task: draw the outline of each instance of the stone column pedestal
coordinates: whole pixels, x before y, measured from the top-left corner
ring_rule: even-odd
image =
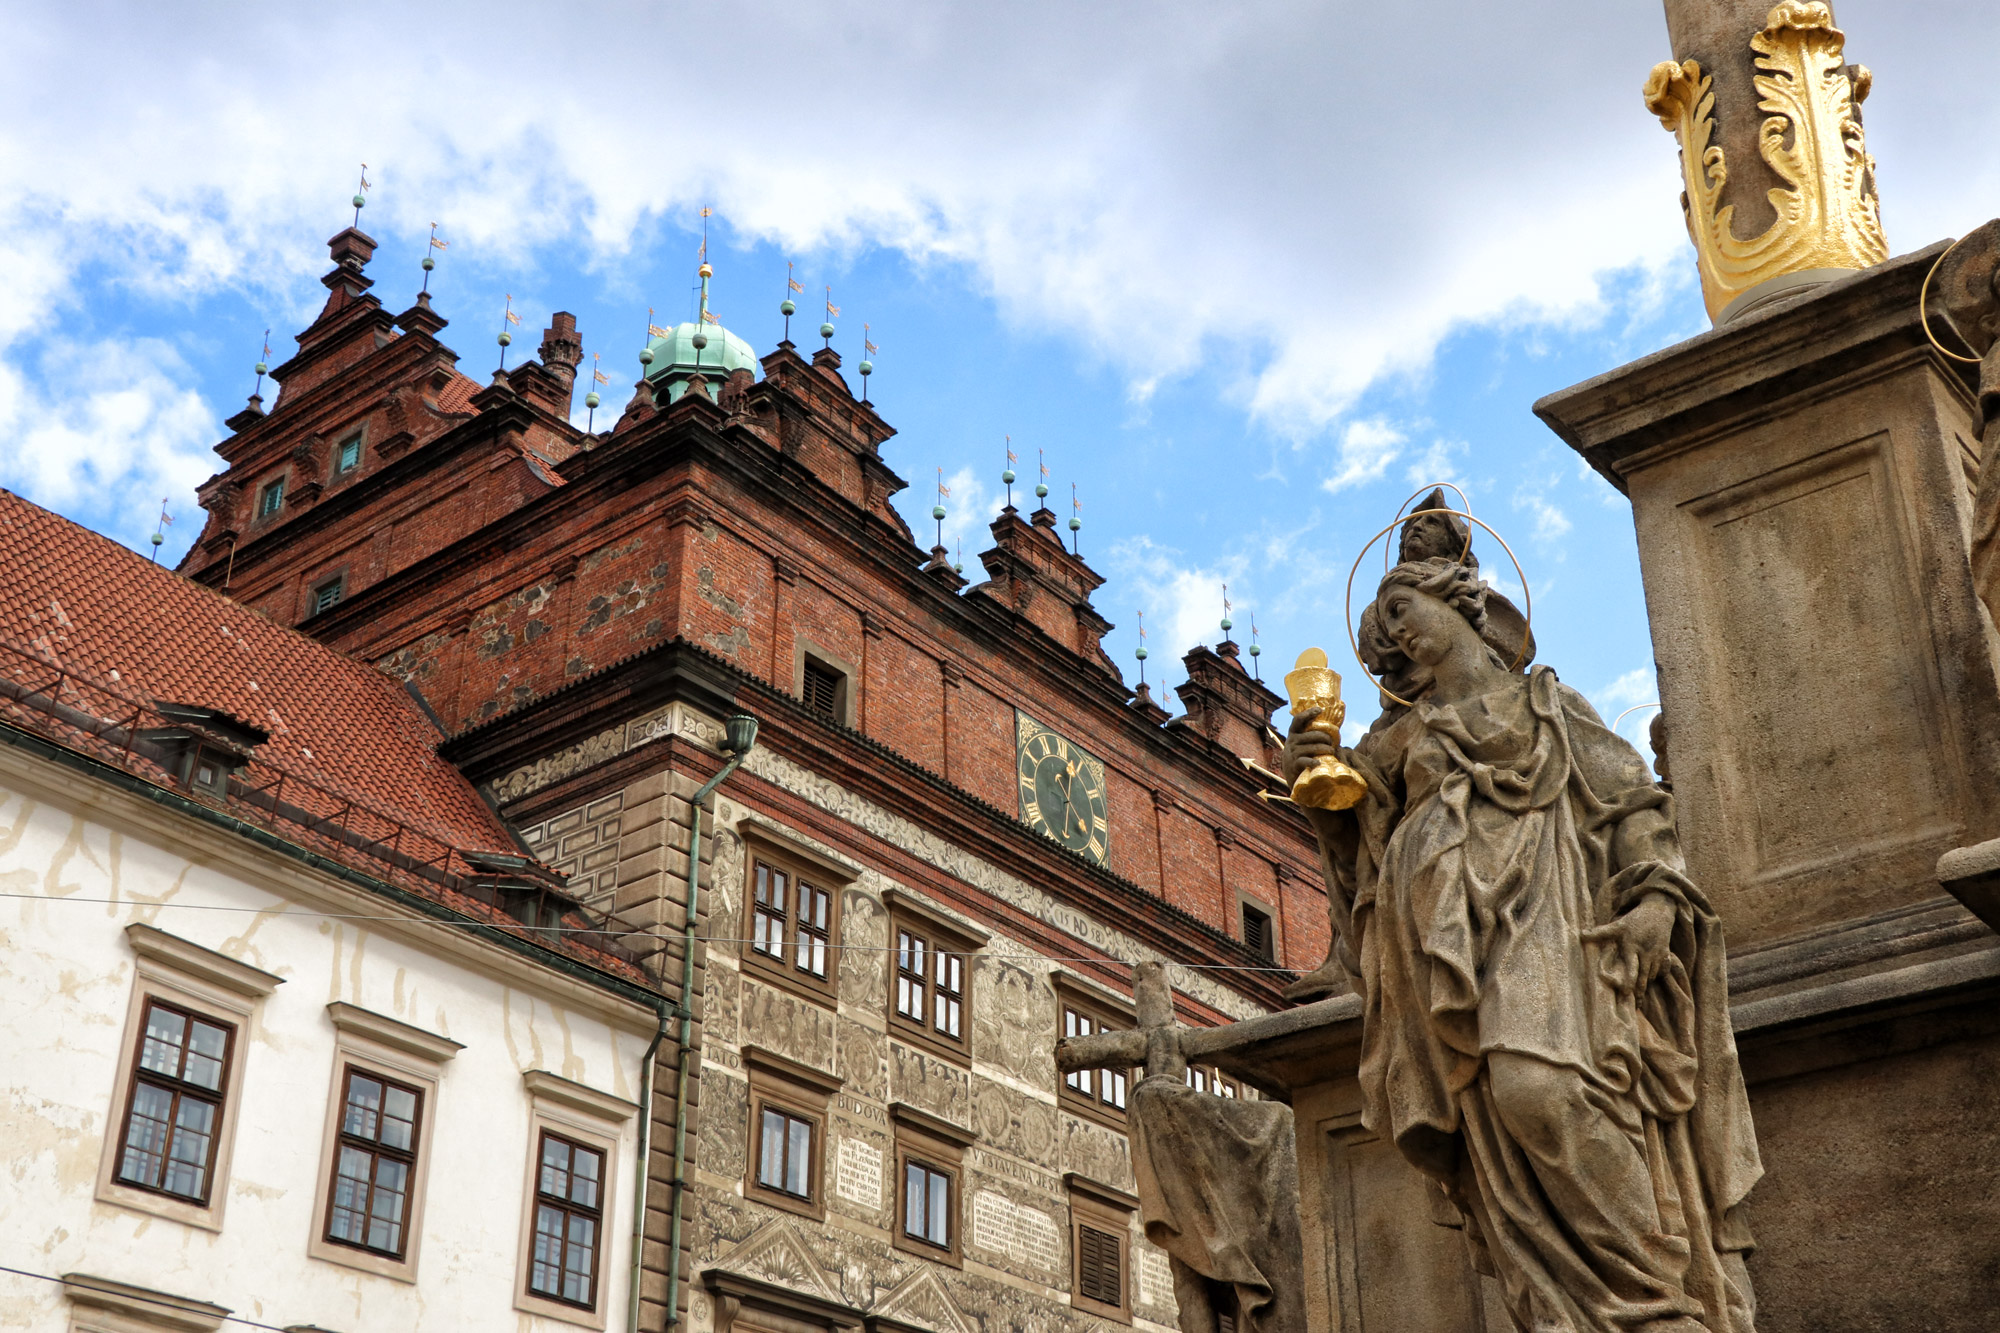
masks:
[[[2000,640],[1972,588],[1968,538],[1979,435],[1967,378],[1930,348],[1919,323],[1918,289],[1942,245],[1889,262],[1542,399],[1535,411],[1632,501],[1678,808],[1691,873],[1724,916],[1732,951],[1901,908],[1940,895],[1935,866],[1941,852],[2000,834]]]

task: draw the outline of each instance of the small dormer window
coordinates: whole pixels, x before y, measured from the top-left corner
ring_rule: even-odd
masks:
[[[362,437],[357,434],[340,443],[336,457],[336,473],[345,474],[359,466],[362,450]]]
[[[190,780],[193,787],[206,794],[216,797],[226,796],[226,781],[227,771],[211,759],[197,751]]]
[[[330,609],[341,601],[344,593],[344,576],[338,576],[316,586],[312,596],[311,613],[316,616]]]
[[[270,517],[283,507],[285,480],[281,477],[265,486],[260,495],[258,507],[258,518]]]

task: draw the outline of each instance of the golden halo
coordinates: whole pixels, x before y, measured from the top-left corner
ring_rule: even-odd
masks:
[[[1650,708],[1663,708],[1659,700],[1630,707],[1622,711],[1613,722],[1610,728],[1614,734],[1618,734],[1618,729],[1625,717],[1642,710]]]
[[[1934,262],[1920,287],[1920,323],[1927,338],[1935,349],[1948,358],[1965,363],[1980,364],[1983,358],[1950,352],[1941,345],[1932,333],[1928,321],[1926,303],[1928,285],[1935,272],[1949,255],[1966,237],[1961,237],[1954,241]]]
[[[1361,561],[1375,542],[1392,531],[1400,524],[1414,518],[1434,514],[1443,514],[1460,517],[1478,525],[1499,543],[1515,566],[1524,596],[1524,629],[1520,648],[1513,663],[1507,669],[1511,672],[1517,670],[1525,657],[1532,627],[1532,600],[1525,574],[1517,558],[1500,534],[1483,521],[1468,512],[1446,509],[1425,509],[1401,516],[1374,535],[1357,556],[1347,581],[1345,599],[1346,625],[1351,650],[1357,663],[1382,693],[1407,707],[1415,707],[1414,703],[1388,690],[1368,668],[1360,655],[1354,633],[1351,603],[1352,583]]]
[[[1396,508],[1396,523],[1407,522],[1416,515],[1404,516],[1403,508],[1427,490],[1449,488],[1457,494],[1464,509],[1470,514],[1470,503],[1462,489],[1454,483],[1446,481],[1428,483],[1412,493]],[[1468,531],[1465,545],[1458,560],[1462,564],[1469,554],[1470,544],[1470,532]],[[1384,568],[1385,572],[1390,568],[1389,547],[1385,544]]]

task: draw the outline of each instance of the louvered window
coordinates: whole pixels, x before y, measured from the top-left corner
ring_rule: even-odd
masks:
[[[1078,1294],[1103,1305],[1116,1307],[1123,1306],[1123,1274],[1121,1237],[1080,1223],[1076,1230],[1076,1277]]]
[[[1242,921],[1242,940],[1254,952],[1268,960],[1275,960],[1274,941],[1271,916],[1245,902],[1241,907]]]
[[[282,508],[285,488],[284,478],[281,478],[267,485],[260,494],[258,513],[259,517],[267,517],[278,512]]]
[[[808,708],[832,720],[839,721],[839,689],[842,679],[840,673],[812,659],[807,659],[803,665],[802,698]]]
[[[325,612],[341,601],[344,590],[344,576],[327,581],[314,590],[312,613],[316,615]]]
[[[362,438],[356,435],[343,442],[338,451],[336,466],[337,473],[344,474],[356,468],[360,461],[362,449]]]

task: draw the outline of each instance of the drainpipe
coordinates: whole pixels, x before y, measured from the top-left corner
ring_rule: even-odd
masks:
[[[679,1013],[676,1109],[671,1180],[672,1195],[668,1249],[667,1327],[679,1325],[679,1257],[685,1190],[688,1071],[693,1013],[690,998],[694,975],[693,953],[699,899],[699,852],[703,803],[741,764],[754,746],[759,722],[754,718],[740,713],[727,719],[725,747],[732,757],[691,799],[689,858],[683,937],[683,968],[679,1005],[660,1005],[661,1028],[649,1050],[642,1076],[642,1115],[638,1156],[639,1170],[629,1302],[629,1333],[639,1333],[640,1299],[646,1195],[649,1176],[647,1161],[651,1111],[653,1056],[664,1034],[669,1011]]]

